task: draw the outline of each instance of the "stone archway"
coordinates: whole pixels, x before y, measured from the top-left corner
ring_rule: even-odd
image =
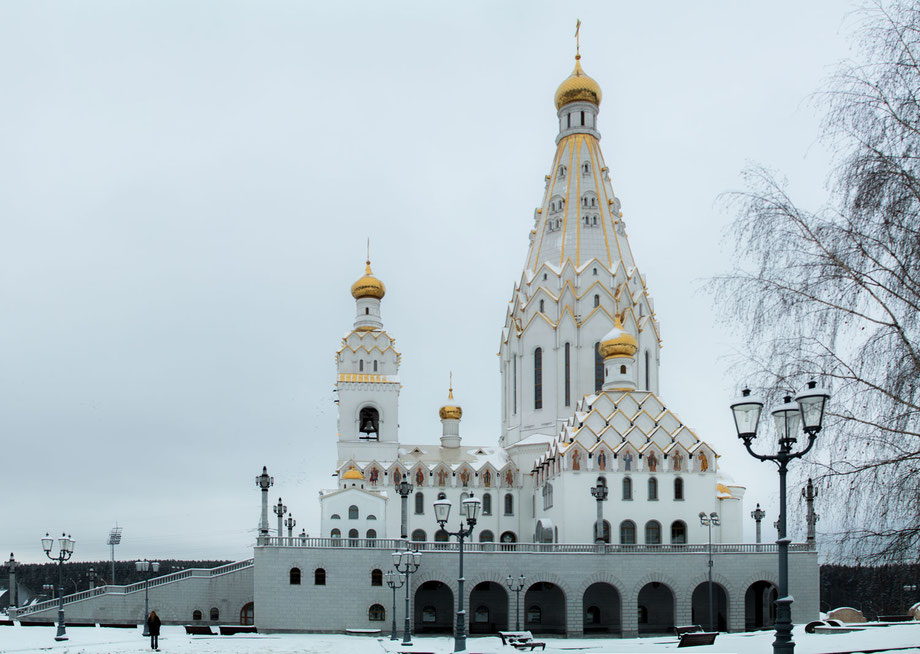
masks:
[[[488,634],[493,635],[498,631],[509,630],[509,614],[508,593],[502,585],[491,581],[483,581],[474,586],[469,597],[469,634]]]
[[[566,597],[564,591],[556,584],[548,582],[536,582],[528,588],[523,599],[524,629],[533,633],[552,634],[566,634]]]
[[[709,608],[709,586],[708,581],[697,585],[691,594],[691,623],[702,626],[704,630],[728,631],[728,593],[722,585],[714,581],[712,585],[712,595],[713,617],[710,621]]]
[[[671,634],[675,625],[675,599],[673,591],[665,584],[658,582],[650,582],[643,586],[637,596],[639,619],[638,630],[639,634]]]
[[[745,630],[750,631],[773,625],[776,618],[775,602],[778,596],[777,588],[771,581],[759,580],[750,584],[745,593]]]
[[[452,633],[454,621],[454,600],[453,593],[448,585],[440,581],[432,580],[423,583],[417,588],[414,598],[414,633]]]
[[[589,586],[583,594],[583,628],[585,634],[617,634],[622,632],[622,605],[619,592],[614,586],[603,582],[596,582]]]

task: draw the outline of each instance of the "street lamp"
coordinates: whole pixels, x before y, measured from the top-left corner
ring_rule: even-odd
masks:
[[[604,534],[604,527],[602,503],[607,500],[609,490],[604,477],[598,477],[596,486],[591,487],[591,495],[596,499],[597,507],[597,515],[595,527],[595,543],[600,546],[606,542]]]
[[[755,510],[751,512],[751,516],[755,521],[755,527],[756,543],[759,544],[761,543],[761,522],[766,514],[760,507],[758,502]]]
[[[150,572],[159,572],[160,562],[151,562],[146,560],[136,561],[136,570],[145,574],[145,607],[143,623],[143,632],[142,634],[145,638],[150,636],[148,623],[149,609],[149,584]]]
[[[509,575],[506,577],[506,585],[510,590],[516,594],[516,631],[520,631],[520,594],[525,585],[526,577],[522,574],[516,579]]]
[[[281,545],[283,536],[283,517],[287,512],[287,507],[282,502],[282,498],[279,497],[278,503],[273,506],[273,512],[277,515],[278,525],[277,532],[279,540],[277,544]]]
[[[384,576],[386,581],[387,586],[391,588],[393,592],[392,607],[392,622],[390,640],[398,640],[396,618],[396,590],[404,585],[406,581],[407,576],[391,570],[386,572]]]
[[[259,529],[258,544],[262,545],[266,544],[269,533],[268,518],[268,489],[273,486],[274,480],[272,476],[268,475],[266,466],[263,466],[263,470],[261,475],[255,477],[255,484],[261,491],[261,513]]]
[[[448,519],[451,507],[450,501],[446,499],[434,501],[435,517],[441,528],[448,536],[458,537],[459,549],[458,606],[456,619],[454,652],[466,651],[466,632],[464,602],[463,551],[464,539],[471,535],[476,524],[481,506],[480,500],[472,496],[463,500],[462,503],[468,527],[464,529],[462,521],[459,530],[455,532],[446,532],[445,525]]]
[[[816,381],[809,381],[806,389],[795,396],[795,403],[789,395],[784,398],[784,404],[772,412],[778,436],[778,453],[769,455],[758,454],[751,449],[751,444],[756,437],[759,419],[764,403],[751,395],[749,389],[744,389],[741,396],[730,405],[733,412],[738,436],[751,456],[761,461],[771,461],[777,465],[780,479],[779,537],[777,541],[778,549],[779,596],[776,602],[776,635],[773,645],[774,654],[791,654],[795,651],[792,636],[791,606],[793,599],[788,593],[788,546],[790,541],[786,536],[786,478],[788,465],[792,460],[802,457],[811,449],[822,426],[826,403],[830,397],[829,392],[818,387]],[[809,440],[804,448],[793,452],[800,423]]]
[[[284,525],[287,529],[287,535],[289,542],[288,544],[293,545],[292,541],[291,543],[293,529],[296,525],[296,521],[293,516],[290,512],[284,522]]]
[[[411,645],[410,604],[410,575],[417,571],[420,565],[421,555],[417,550],[413,552],[408,550],[402,551],[396,551],[392,553],[393,563],[396,571],[405,575],[405,618],[403,639],[402,646]]]
[[[699,512],[699,518],[702,526],[708,526],[708,532],[709,536],[708,543],[708,589],[709,611],[709,632],[714,631],[713,624],[713,593],[712,570],[713,566],[712,553],[712,526],[720,526],[719,516],[716,512],[712,512],[707,516],[705,512]]]
[[[75,541],[69,536],[64,534],[58,539],[59,551],[56,556],[52,556],[51,552],[53,545],[54,539],[46,533],[45,537],[41,539],[43,549],[47,557],[53,561],[57,559],[59,566],[59,576],[58,589],[59,599],[58,622],[57,630],[55,638],[56,641],[64,641],[68,640],[65,628],[64,603],[63,572],[63,562],[68,560],[72,557]]]
[[[401,480],[397,482],[395,488],[396,492],[401,498],[401,539],[408,539],[407,522],[407,499],[414,489],[412,484],[408,482],[406,474],[403,474]]]

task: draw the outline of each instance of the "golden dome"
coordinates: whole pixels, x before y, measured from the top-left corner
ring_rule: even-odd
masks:
[[[605,359],[612,357],[633,357],[638,349],[638,344],[635,338],[623,328],[619,316],[616,315],[614,328],[603,338],[599,347],[601,356]]]
[[[364,480],[364,475],[353,466],[351,466],[348,471],[345,472],[342,477],[343,480]]]
[[[358,299],[370,297],[380,299],[384,297],[386,290],[383,282],[373,276],[370,265],[370,261],[367,259],[365,275],[355,282],[351,287],[351,293],[355,299]]]
[[[460,420],[462,416],[462,408],[449,402],[454,399],[452,392],[452,386],[449,390],[448,403],[443,406],[439,409],[439,415],[442,420],[451,419]]]
[[[580,55],[576,55],[576,61],[575,68],[572,74],[559,85],[555,94],[555,105],[558,111],[566,104],[578,101],[589,102],[599,106],[602,96],[600,87],[596,81],[585,74],[580,65]]]

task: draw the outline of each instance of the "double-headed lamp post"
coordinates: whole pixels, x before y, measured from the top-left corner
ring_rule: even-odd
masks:
[[[405,615],[404,632],[402,645],[411,645],[410,602],[410,575],[417,571],[420,565],[421,555],[418,551],[413,552],[408,550],[403,551],[396,551],[392,553],[393,563],[398,573],[405,575]]]
[[[404,585],[406,580],[406,576],[395,571],[391,570],[384,574],[387,586],[392,589],[393,593],[392,606],[392,622],[390,640],[398,640],[397,632],[396,613],[396,590]]]
[[[709,612],[709,632],[714,631],[713,624],[713,592],[712,571],[713,567],[712,552],[712,526],[720,526],[720,520],[717,512],[712,512],[708,515],[704,512],[699,512],[699,518],[702,526],[708,526],[708,590]]]
[[[57,560],[59,565],[59,576],[58,589],[59,599],[58,622],[57,630],[55,638],[56,641],[64,641],[68,640],[65,627],[64,602],[63,573],[63,562],[69,560],[73,553],[75,541],[69,536],[64,534],[58,539],[59,551],[56,556],[52,556],[51,552],[53,545],[54,539],[46,533],[45,537],[41,539],[43,549],[47,557],[52,560]]]
[[[446,499],[434,501],[435,517],[441,528],[449,536],[458,537],[459,549],[458,606],[456,617],[454,652],[466,651],[466,614],[464,607],[463,544],[465,538],[471,536],[479,515],[481,504],[479,499],[472,496],[462,501],[463,512],[466,517],[467,527],[463,528],[463,522],[457,532],[450,532],[445,529],[451,507],[450,501]]]
[[[751,445],[757,435],[758,422],[764,405],[760,399],[752,397],[749,389],[744,389],[741,396],[731,404],[738,436],[751,456],[761,461],[771,461],[778,466],[780,480],[779,537],[777,541],[778,549],[779,596],[776,602],[776,632],[773,648],[774,654],[791,654],[795,651],[792,636],[791,606],[793,599],[788,592],[788,550],[789,540],[786,535],[786,477],[788,465],[792,460],[802,457],[811,449],[822,426],[826,404],[830,397],[829,391],[817,387],[816,381],[809,381],[806,388],[796,396],[793,403],[791,396],[786,396],[782,405],[770,413],[774,416],[778,440],[778,453],[769,455],[758,454],[752,450]],[[802,450],[794,451],[800,425],[809,440]]]
[[[520,623],[520,594],[524,587],[525,586],[526,578],[522,573],[519,578],[515,578],[510,575],[507,576],[506,581],[506,585],[510,590],[516,594],[516,614],[515,618],[517,632],[521,630]]]
[[[143,631],[142,635],[149,638],[149,628],[147,619],[149,615],[149,587],[150,571],[155,573],[159,571],[160,563],[146,560],[141,560],[136,562],[136,570],[145,574],[145,606],[143,622]]]
[[[598,545],[604,545],[606,542],[604,531],[603,508],[603,502],[607,500],[609,490],[604,477],[599,477],[595,486],[591,487],[591,495],[596,499],[597,507],[597,515],[595,527],[595,543]]]
[[[408,505],[408,496],[413,492],[414,488],[412,484],[408,481],[406,474],[403,474],[401,479],[395,485],[396,493],[401,497],[401,539],[408,539],[407,521]]]

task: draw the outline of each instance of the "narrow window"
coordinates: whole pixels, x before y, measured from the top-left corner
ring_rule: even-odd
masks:
[[[649,351],[645,349],[644,356],[645,378],[645,390],[650,390],[650,381],[649,358]]]
[[[351,505],[348,510],[348,515],[349,519],[359,519],[359,508],[355,505]]]
[[[364,368],[364,364],[363,360],[360,360],[359,363],[359,372],[363,372]]]
[[[656,478],[649,478],[648,483],[648,499],[653,501],[658,499],[658,487]]]
[[[598,275],[597,268],[593,268],[593,276],[597,276]]]
[[[621,523],[620,528],[620,543],[624,545],[631,545],[636,544],[636,530],[635,523],[630,520],[626,520]]]
[[[375,360],[373,362],[373,371],[376,372],[378,371],[378,362],[379,361]]]
[[[542,409],[542,348],[537,348],[534,352],[534,406],[535,410]]]
[[[684,500],[684,491],[683,482],[682,478],[676,478],[674,481],[674,500]]]
[[[564,402],[565,406],[570,406],[570,343],[566,342],[564,346]]]
[[[504,496],[504,515],[509,516],[513,515],[513,496],[509,493]]]
[[[371,586],[383,586],[383,572],[379,569],[374,569],[371,573]]]
[[[545,300],[541,299],[539,305],[540,309],[539,309],[542,314],[544,311],[545,306],[544,301]]]
[[[424,514],[424,495],[420,492],[415,492],[415,514],[420,515]]]
[[[516,414],[517,410],[517,369],[516,356],[513,356],[513,414],[517,415]]]
[[[686,524],[682,521],[679,520],[672,523],[671,528],[671,544],[686,544],[687,540],[686,533]]]
[[[365,315],[369,315],[369,308],[366,307],[365,310]]]
[[[604,368],[603,359],[600,353],[600,348],[599,350],[600,342],[594,344],[595,356],[595,381],[594,388],[595,392],[598,392],[602,389],[604,381]]]
[[[567,128],[571,128],[571,113],[570,113],[566,115],[567,123]]]
[[[584,126],[585,124],[585,113],[586,112],[582,111],[580,113],[581,122],[581,126]]]
[[[484,493],[482,500],[482,513],[484,516],[488,516],[492,514],[492,498],[490,493]]]
[[[625,375],[627,371],[627,366],[625,365],[621,365],[620,368],[620,374]]]
[[[210,609],[210,620],[213,621],[218,621],[219,619],[219,612],[218,608],[214,607]]]
[[[622,480],[622,500],[632,500],[632,485],[631,478],[627,477]]]
[[[301,585],[301,570],[296,567],[290,569],[289,574],[289,585]]]
[[[645,545],[657,545],[661,544],[661,525],[656,521],[652,520],[647,523],[645,529]]]
[[[595,294],[593,300],[593,305],[594,307],[598,307],[600,298],[599,299],[599,294]]]

